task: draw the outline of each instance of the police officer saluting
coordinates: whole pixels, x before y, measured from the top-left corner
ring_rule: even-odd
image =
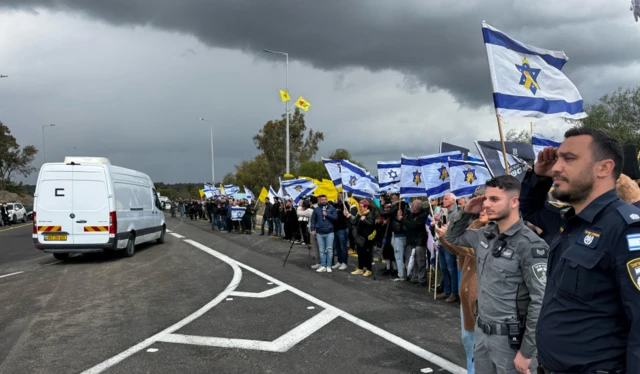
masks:
[[[463,213],[455,216],[450,224],[445,236],[451,244],[475,248],[477,262],[478,288],[478,314],[474,360],[475,374],[504,374],[517,372],[524,373],[534,372],[537,366],[536,355],[535,330],[544,293],[548,246],[541,238],[525,225],[519,214],[519,204],[520,182],[514,177],[507,175],[496,177],[486,182],[485,195],[470,200]],[[484,209],[492,223],[477,230],[466,230],[470,220]],[[445,230],[439,229],[439,235],[444,234]]]
[[[529,171],[524,180],[520,197],[523,217],[546,232],[555,234],[550,246],[548,277],[548,284],[538,324],[537,340],[539,351],[540,373],[640,373],[640,209],[626,203],[617,196],[615,186],[623,165],[623,148],[609,133],[585,128],[575,128],[565,132],[565,140],[559,149],[549,147],[540,153],[533,172]],[[564,216],[541,208],[553,183],[552,197],[572,205]]]

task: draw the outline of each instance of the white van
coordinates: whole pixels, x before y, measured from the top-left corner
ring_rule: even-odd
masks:
[[[53,253],[56,259],[64,260],[72,253],[101,252],[107,250],[124,250],[124,254],[129,257],[134,256],[134,245],[155,240],[159,243],[164,243],[166,228],[164,215],[154,186],[150,178],[144,173],[111,165],[109,159],[96,157],[66,157],[63,163],[48,163],[42,166],[37,180],[33,213],[33,231],[32,235],[35,247],[49,253]]]

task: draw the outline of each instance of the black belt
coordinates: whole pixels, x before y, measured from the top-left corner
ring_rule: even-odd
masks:
[[[501,335],[505,336],[508,335],[508,327],[504,324],[490,324],[484,322],[478,317],[477,321],[477,325],[482,331],[484,333],[488,335]]]

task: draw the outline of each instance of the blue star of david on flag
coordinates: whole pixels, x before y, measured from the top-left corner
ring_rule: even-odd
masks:
[[[422,173],[419,170],[421,169],[416,169],[416,171],[412,173],[413,175],[413,181],[416,185],[417,187],[421,182],[421,177]]]
[[[536,93],[540,88],[537,82],[538,76],[542,69],[536,69],[531,67],[527,59],[525,57],[522,61],[522,65],[515,65],[518,71],[522,73],[519,84],[530,90],[532,94],[536,95]]]
[[[465,182],[468,182],[471,186],[477,179],[475,172],[475,169],[470,169],[467,165],[467,170],[463,170],[463,173],[465,178]]]
[[[437,169],[440,174],[438,180],[439,178],[442,182],[443,181],[449,177],[447,170],[445,166],[446,165],[441,165],[441,167]]]
[[[355,175],[352,175],[350,178],[349,182],[350,186],[354,186],[356,184],[357,178]]]
[[[398,177],[398,175],[396,171],[394,170],[390,170],[388,173],[389,178],[392,179],[397,179]]]

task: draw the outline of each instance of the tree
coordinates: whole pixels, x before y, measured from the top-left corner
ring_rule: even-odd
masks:
[[[162,196],[165,196],[169,198],[169,200],[174,201],[176,201],[178,197],[179,196],[177,191],[173,189],[169,188],[158,188],[157,192],[158,191]]]
[[[267,173],[269,181],[273,182],[277,181],[278,176],[282,176],[285,172],[286,166],[286,118],[283,114],[282,119],[269,121],[265,124],[253,138],[255,144],[258,150],[262,151],[268,163]],[[291,170],[296,170],[299,165],[312,159],[318,151],[319,143],[324,140],[324,136],[322,132],[316,132],[312,129],[307,130],[304,119],[304,115],[297,107],[294,112],[290,117],[290,164]]]
[[[365,168],[365,166],[361,163],[353,159],[348,150],[340,148],[338,148],[329,155],[330,160],[331,159],[343,159],[348,160],[353,163],[361,167]]]
[[[585,111],[589,116],[582,120],[581,125],[586,127],[603,130],[608,132],[618,139],[623,144],[633,144],[640,149],[640,85],[634,89],[624,89],[620,88],[611,94],[604,95],[600,98],[598,103],[585,106]],[[573,124],[577,121],[571,121]]]
[[[235,173],[228,172],[230,173],[225,174],[223,178],[222,183],[225,185],[231,184],[236,185],[236,178],[234,174]]]
[[[270,185],[275,185],[275,181],[270,181],[268,172],[269,164],[265,155],[264,154],[260,154],[250,161],[242,161],[240,165],[236,165],[235,179],[239,186],[245,186],[251,190],[255,194],[259,194],[262,187],[268,187]]]
[[[35,158],[38,150],[32,145],[23,146],[22,150],[7,126],[0,122],[0,190],[6,189],[11,183],[12,176],[17,174],[26,177],[36,170],[31,164]]]
[[[296,176],[303,176],[312,178],[320,180],[323,179],[330,179],[329,175],[322,161],[306,161],[308,162],[301,163],[296,172]]]
[[[514,142],[518,142],[522,143],[531,144],[532,140],[530,131],[524,130],[524,129],[518,132],[513,129],[509,129],[505,135],[505,141]]]

